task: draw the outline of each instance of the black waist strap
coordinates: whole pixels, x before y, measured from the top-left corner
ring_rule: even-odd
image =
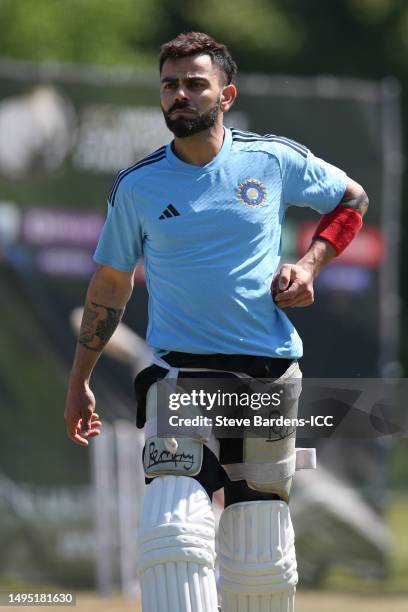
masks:
[[[174,367],[200,367],[217,370],[223,370],[244,373],[253,378],[277,378],[283,375],[293,361],[289,359],[274,358],[263,356],[215,354],[209,355],[199,355],[172,351],[162,357],[168,364]]]

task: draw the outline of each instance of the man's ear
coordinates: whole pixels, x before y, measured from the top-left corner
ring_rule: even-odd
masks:
[[[234,84],[231,84],[224,86],[221,96],[221,101],[220,108],[223,113],[227,112],[232,106],[237,96],[237,89]]]

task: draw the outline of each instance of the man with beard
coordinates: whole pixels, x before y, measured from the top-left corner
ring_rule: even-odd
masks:
[[[164,377],[181,378],[192,370],[198,378],[202,372],[281,381],[301,379],[297,361],[302,353],[302,341],[282,309],[310,305],[313,301],[313,281],[323,266],[346,247],[359,230],[368,201],[365,191],[342,171],[317,158],[304,146],[284,137],[224,129],[223,118],[236,99],[236,66],[227,48],[204,33],[189,32],[163,45],[160,54],[161,106],[167,124],[175,140],[117,175],[109,197],[107,218],[94,258],[100,266],[90,283],[77,350],[70,379],[65,415],[70,439],[86,447],[89,439],[101,431],[89,380],[96,361],[119,322],[132,291],[133,271],[139,258],[143,255],[149,296],[149,321],[147,340],[155,353],[154,364],[139,374],[135,382],[138,405],[138,426],[147,426],[144,465],[147,483],[139,540],[139,568],[144,612],[213,612],[218,608],[214,571],[214,518],[210,501],[214,491],[224,486],[226,507],[220,519],[220,588],[223,612],[266,610],[273,612],[293,612],[297,576],[293,529],[287,504],[294,470],[314,464],[312,455],[296,451],[293,432],[265,441],[263,437],[217,440],[210,431],[193,430],[190,437],[177,437],[169,430],[158,436],[155,415],[158,381]],[[308,251],[296,264],[284,264],[278,273],[281,233],[285,211],[288,205],[310,206],[324,215]],[[281,408],[285,415],[297,417],[297,393]]]

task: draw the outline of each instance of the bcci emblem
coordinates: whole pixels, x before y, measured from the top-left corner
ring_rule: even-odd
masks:
[[[251,179],[246,179],[240,183],[237,192],[238,197],[246,206],[251,207],[260,207],[266,201],[267,195],[267,191],[265,185],[257,179],[249,178]]]

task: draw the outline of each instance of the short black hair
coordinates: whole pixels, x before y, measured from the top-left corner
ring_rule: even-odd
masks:
[[[218,66],[225,75],[227,84],[234,83],[237,72],[237,66],[230,53],[226,45],[218,42],[206,33],[199,32],[180,33],[178,36],[161,46],[160,51],[159,65],[161,73],[164,62],[168,59],[173,59],[190,56],[206,54],[210,55],[212,62]]]

